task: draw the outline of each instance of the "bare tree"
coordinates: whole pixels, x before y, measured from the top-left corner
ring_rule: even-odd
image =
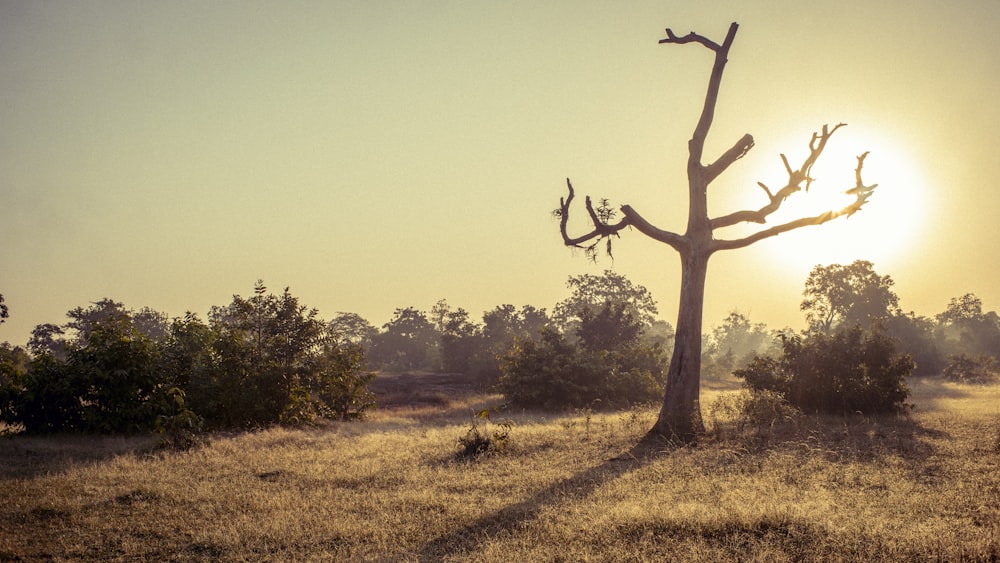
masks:
[[[746,134],[714,161],[708,164],[703,164],[703,149],[713,120],[722,76],[738,27],[735,21],[730,27],[723,43],[719,44],[694,32],[678,37],[669,27],[661,44],[697,44],[712,51],[715,57],[702,112],[688,147],[687,171],[689,191],[689,215],[686,233],[681,234],[661,229],[653,225],[629,205],[620,207],[622,218],[612,224],[617,212],[603,199],[596,210],[588,196],[585,205],[593,229],[579,236],[571,237],[566,231],[575,190],[567,178],[568,196],[560,200],[560,207],[554,212],[560,219],[560,229],[565,245],[586,249],[589,256],[595,256],[599,243],[606,242],[607,253],[611,252],[611,238],[627,227],[631,227],[651,238],[670,246],[680,254],[682,265],[681,295],[673,353],[668,371],[664,400],[658,419],[651,433],[688,442],[704,430],[699,403],[704,292],[708,260],[715,252],[745,247],[763,239],[806,226],[822,224],[841,216],[849,216],[858,211],[871,195],[876,185],[865,186],[862,181],[862,168],[867,152],[857,157],[856,185],[845,191],[856,198],[843,208],[778,224],[741,238],[717,239],[714,235],[715,230],[743,223],[763,224],[794,193],[808,190],[813,179],[809,173],[834,132],[845,124],[824,127],[809,140],[809,153],[798,168],[793,168],[783,153],[781,158],[788,176],[787,184],[775,191],[758,181],[767,203],[758,209],[743,210],[716,217],[709,217],[707,205],[708,185],[754,146],[753,136]]]

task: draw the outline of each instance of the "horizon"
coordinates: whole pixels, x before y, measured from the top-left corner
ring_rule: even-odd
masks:
[[[880,187],[856,216],[796,231],[711,258],[706,286],[704,324],[710,328],[734,309],[771,328],[805,326],[799,307],[806,278],[813,266],[871,260],[877,273],[893,278],[903,310],[931,317],[966,292],[978,295],[987,311],[1000,304],[997,270],[989,256],[1000,244],[1000,230],[989,228],[1000,203],[1000,163],[989,152],[1000,143],[1000,62],[991,43],[1000,29],[1000,4],[966,0],[952,4],[853,2],[804,7],[794,2],[640,2],[623,9],[596,2],[558,2],[519,10],[507,5],[274,4],[263,0],[232,5],[41,2],[0,2],[0,201],[8,214],[0,224],[0,289],[11,316],[0,327],[0,342],[22,345],[38,323],[63,324],[68,310],[106,298],[178,317],[250,294],[258,278],[270,288],[285,288],[328,321],[339,311],[357,313],[379,328],[398,307],[428,311],[440,298],[476,317],[502,303],[549,308],[568,295],[567,277],[612,269],[652,292],[663,319],[676,326],[680,262],[670,248],[630,231],[615,241],[615,260],[590,261],[563,246],[552,214],[570,177],[578,193],[631,205],[661,229],[681,229],[686,219],[686,147],[703,99],[711,62],[702,48],[657,44],[667,27],[720,40],[731,22],[739,22],[704,160],[710,161],[747,132],[757,146],[710,187],[712,216],[763,204],[758,181],[775,186],[784,174],[779,152],[794,160],[821,125],[845,122],[814,171],[817,181],[804,199],[853,186],[854,156],[869,150],[864,179]]]

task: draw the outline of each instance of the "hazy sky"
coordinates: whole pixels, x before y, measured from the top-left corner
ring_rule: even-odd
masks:
[[[808,199],[853,186],[854,156],[869,149],[867,180],[880,185],[869,206],[849,220],[789,233],[746,249],[715,255],[709,269],[705,317],[709,327],[735,309],[771,326],[802,327],[801,290],[811,266],[864,258],[893,278],[904,309],[930,316],[944,309],[950,298],[974,291],[989,309],[1000,308],[996,255],[1000,204],[1000,0],[921,1],[545,2],[462,1],[180,2],[0,0],[0,288],[12,316],[0,329],[0,339],[22,344],[37,323],[63,323],[67,310],[105,297],[178,315],[228,303],[234,293],[248,295],[258,277],[277,292],[285,286],[325,318],[350,310],[381,326],[398,306],[428,309],[441,297],[478,315],[502,302],[549,307],[567,295],[566,277],[612,267],[653,291],[665,319],[675,322],[680,264],[673,250],[628,230],[615,245],[615,260],[593,264],[561,245],[554,210],[570,176],[578,191],[632,206],[661,228],[683,232],[686,219],[686,146],[701,108],[712,54],[698,45],[657,45],[667,26],[679,34],[693,30],[721,42],[731,21],[739,23],[706,156],[710,161],[747,132],[758,145],[711,187],[712,215],[764,204],[757,180],[779,187],[784,172],[778,154],[801,157],[811,133],[825,123],[848,122],[833,138]]]

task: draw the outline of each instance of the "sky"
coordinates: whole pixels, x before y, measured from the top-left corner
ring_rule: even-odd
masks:
[[[784,173],[779,154],[802,159],[811,134],[825,124],[848,123],[832,137],[809,192],[792,197],[821,203],[854,185],[855,156],[869,150],[864,179],[880,186],[860,214],[713,256],[709,266],[704,317],[708,328],[735,310],[772,327],[804,327],[799,305],[805,280],[813,266],[871,259],[878,273],[892,277],[903,308],[929,317],[944,310],[950,299],[972,291],[989,311],[1000,307],[997,212],[1000,208],[1000,110],[1000,1],[632,1],[262,1],[0,0],[0,287],[11,316],[0,328],[0,340],[23,345],[36,324],[66,322],[66,311],[105,298],[180,316],[251,294],[258,278],[276,292],[284,288],[328,319],[343,311],[356,312],[380,327],[398,307],[431,308],[440,298],[477,316],[502,303],[550,308],[568,295],[567,277],[612,269],[653,292],[664,320],[675,322],[680,282],[680,262],[672,249],[627,229],[615,243],[614,258],[595,263],[562,245],[553,211],[571,178],[577,192],[631,206],[660,228],[682,233],[687,220],[686,148],[701,109],[713,57],[699,45],[659,45],[667,26],[680,35],[693,30],[721,43],[731,22],[739,22],[705,155],[710,161],[748,132],[757,145],[709,188],[712,216],[765,204],[758,182],[780,187]],[[579,207],[570,226],[575,234],[587,228]]]

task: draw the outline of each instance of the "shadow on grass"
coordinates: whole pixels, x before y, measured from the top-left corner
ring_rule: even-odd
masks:
[[[773,454],[791,454],[802,459],[819,458],[829,463],[877,463],[889,457],[900,457],[911,470],[920,471],[937,451],[934,441],[951,439],[947,432],[925,426],[913,417],[904,415],[869,417],[857,415],[843,417],[825,416],[807,416],[795,423],[762,429],[745,430],[740,433],[724,434],[708,433],[694,446],[700,468],[706,475],[736,472],[745,474],[773,470]],[[645,439],[623,454],[547,486],[524,500],[507,506],[492,514],[488,514],[429,541],[418,553],[419,560],[435,560],[472,553],[484,543],[499,535],[514,533],[538,518],[548,507],[585,499],[604,484],[642,468],[678,448],[669,444]]]
[[[672,446],[661,441],[644,439],[629,450],[596,466],[554,483],[537,492],[523,501],[509,505],[495,513],[486,515],[428,542],[418,554],[419,560],[440,560],[446,557],[474,552],[482,543],[504,532],[511,532],[538,518],[544,509],[555,504],[586,498],[603,484],[641,468],[655,460],[659,454],[669,450]]]
[[[159,436],[152,435],[138,436],[109,436],[78,434],[38,435],[21,435],[0,436],[0,481],[23,478],[30,478],[46,474],[62,472],[72,467],[106,461],[121,455],[146,453],[155,449],[159,442]]]

